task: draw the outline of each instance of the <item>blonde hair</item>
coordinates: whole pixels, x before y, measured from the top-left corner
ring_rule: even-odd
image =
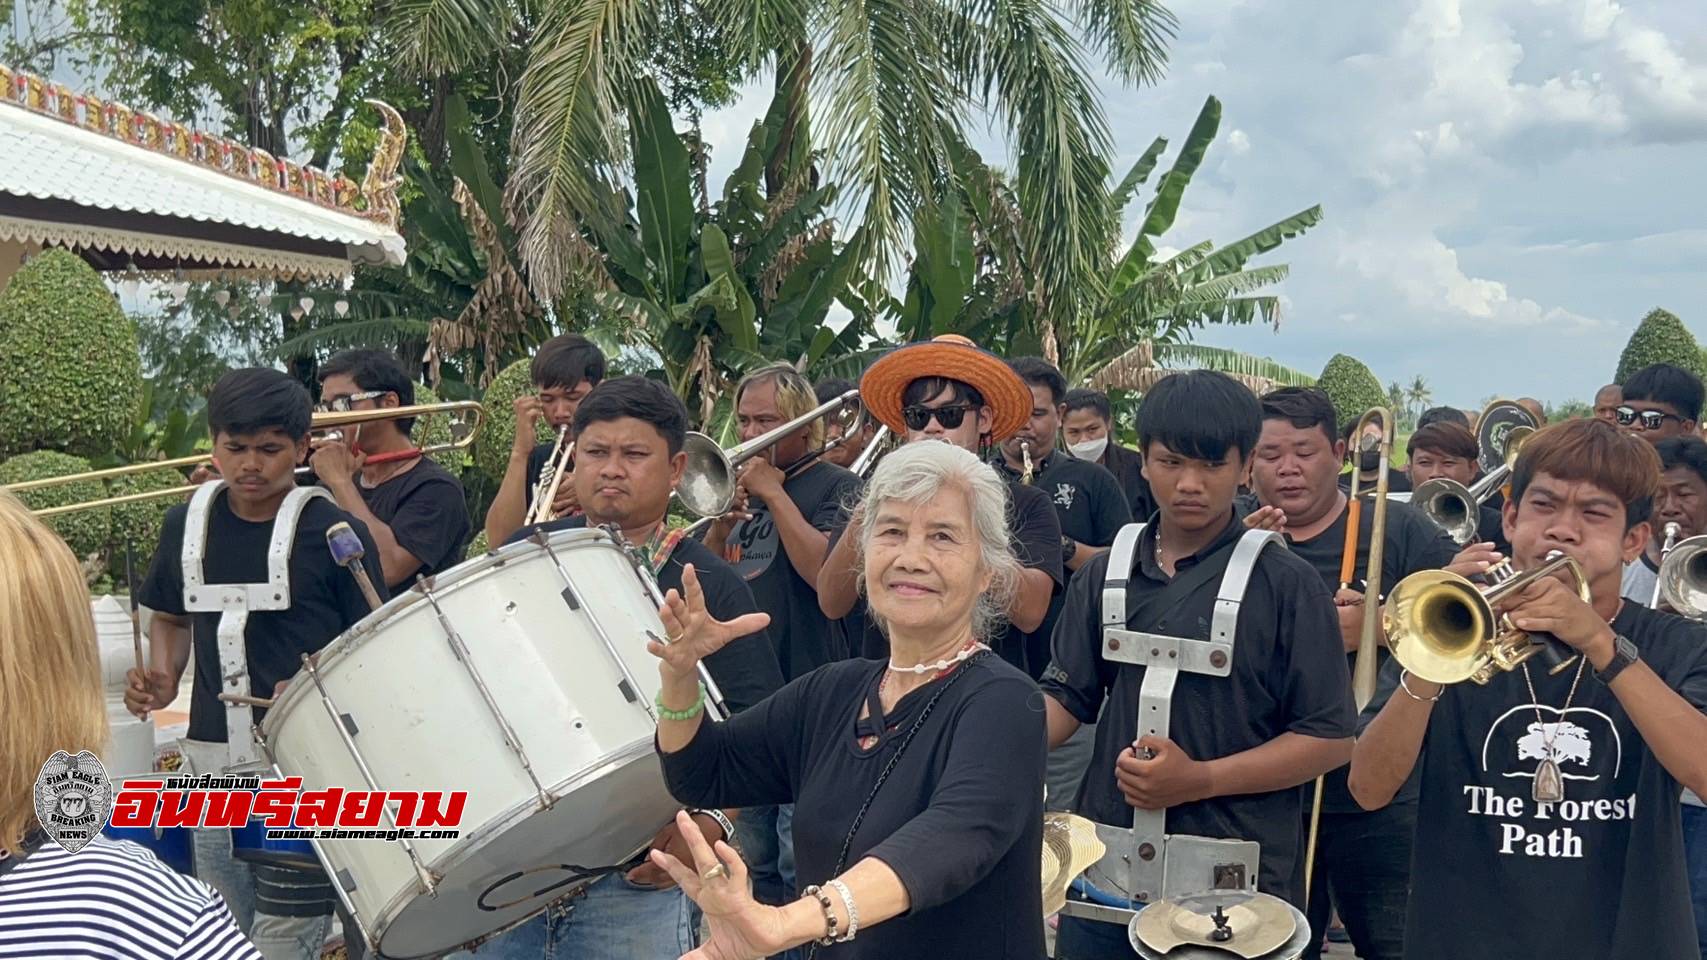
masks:
[[[0,848],[16,850],[25,834],[37,828],[33,791],[41,766],[56,750],[101,752],[108,738],[102,676],[89,595],[78,563],[69,547],[10,493],[0,492],[0,598],[0,702],[7,714],[0,722]]]
[[[736,387],[735,397],[737,405],[748,388],[756,384],[769,383],[774,385],[778,412],[784,421],[792,420],[805,414],[820,405],[812,384],[793,365],[786,362],[778,362],[757,369],[743,377]],[[809,450],[819,449],[824,443],[825,424],[823,418],[817,418],[807,427]]]

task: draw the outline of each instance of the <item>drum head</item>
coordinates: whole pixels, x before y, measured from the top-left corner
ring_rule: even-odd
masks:
[[[1513,427],[1520,426],[1535,428],[1537,424],[1532,414],[1514,401],[1501,400],[1490,404],[1483,412],[1477,426],[1479,453],[1478,459],[1483,473],[1492,472],[1504,463],[1508,434]]]
[[[1306,917],[1290,904],[1271,895],[1246,891],[1212,891],[1187,897],[1162,900],[1140,911],[1129,924],[1129,939],[1135,951],[1147,960],[1228,960],[1236,956],[1248,960],[1297,960],[1307,945],[1310,933]],[[1218,928],[1229,934],[1225,940],[1214,939]]]

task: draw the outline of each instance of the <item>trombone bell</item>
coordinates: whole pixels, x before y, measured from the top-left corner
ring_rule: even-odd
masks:
[[[1419,509],[1457,544],[1462,545],[1470,542],[1477,534],[1480,524],[1480,506],[1470,489],[1454,480],[1442,477],[1429,480],[1419,485],[1412,494],[1410,503]]]

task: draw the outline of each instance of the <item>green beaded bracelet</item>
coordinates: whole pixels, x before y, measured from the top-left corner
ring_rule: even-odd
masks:
[[[705,684],[699,683],[695,702],[688,709],[677,711],[668,709],[664,704],[662,698],[661,688],[654,702],[660,719],[672,721],[687,721],[700,714],[704,708],[706,692]]]

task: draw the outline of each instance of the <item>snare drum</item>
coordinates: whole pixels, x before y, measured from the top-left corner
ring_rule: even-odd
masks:
[[[653,592],[625,549],[598,530],[564,530],[512,545],[464,563],[395,598],[319,653],[317,666],[296,676],[262,724],[268,752],[282,775],[302,777],[304,789],[468,792],[456,839],[321,839],[314,843],[371,944],[388,957],[406,958],[439,955],[508,928],[591,881],[577,870],[623,863],[641,852],[680,806],[669,797],[653,747],[658,664],[645,648],[648,633],[663,636]]]

